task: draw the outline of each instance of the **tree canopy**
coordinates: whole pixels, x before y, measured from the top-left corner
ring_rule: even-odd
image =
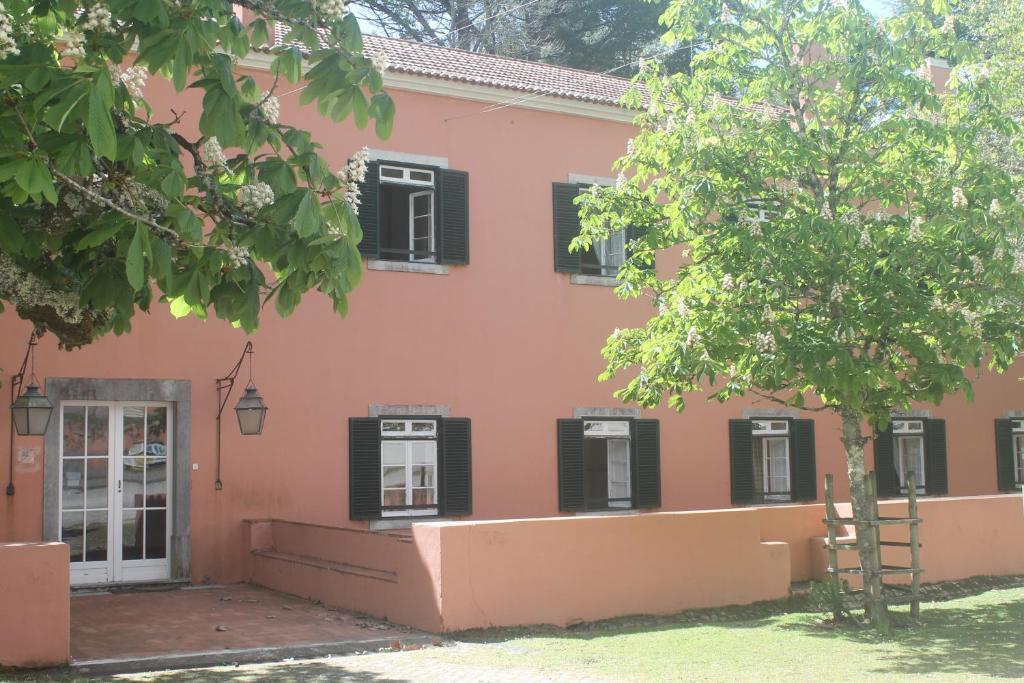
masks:
[[[148,310],[155,295],[169,301],[173,314],[206,317],[209,310],[249,331],[257,327],[262,308],[272,300],[282,315],[292,312],[303,294],[315,288],[331,298],[338,313],[345,314],[348,294],[360,280],[358,185],[366,158],[355,150],[348,166],[332,169],[307,131],[281,120],[278,93],[305,78],[301,99],[337,122],[351,116],[360,128],[373,120],[379,137],[389,136],[395,107],[383,89],[380,57],[363,53],[359,24],[339,0],[228,0],[71,2],[67,0],[4,0],[0,8],[0,266],[0,297],[38,328],[54,331],[63,347],[78,347],[109,331],[127,332],[136,309]],[[199,112],[155,111],[145,99],[148,74],[167,80],[178,93],[190,88],[203,92]],[[253,77],[235,73],[234,63],[257,49],[270,49],[272,84],[262,91]],[[269,46],[270,23],[282,22],[294,28],[283,46]],[[242,24],[235,8],[244,7],[250,20]]]

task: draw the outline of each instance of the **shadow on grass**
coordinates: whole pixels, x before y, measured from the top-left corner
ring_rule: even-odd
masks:
[[[895,625],[891,635],[885,636],[869,629],[849,626],[829,629],[809,624],[786,624],[779,627],[826,640],[843,639],[866,645],[888,645],[892,647],[878,653],[872,673],[909,675],[914,674],[942,674],[983,675],[994,677],[1018,679],[1024,678],[1024,602],[1009,602],[958,608],[930,607],[924,604],[920,621],[913,622],[906,613],[893,615]]]
[[[316,681],[354,683],[408,683],[408,679],[392,677],[371,672],[353,671],[339,664],[334,664],[329,660],[284,661],[265,664],[246,664],[236,667],[219,667],[207,669],[172,670],[155,672],[96,676],[76,674],[68,670],[49,670],[45,672],[21,672],[5,678],[4,671],[0,670],[0,681],[8,682],[73,683],[90,683],[126,681],[146,683],[251,683],[255,681],[270,683],[305,683]]]

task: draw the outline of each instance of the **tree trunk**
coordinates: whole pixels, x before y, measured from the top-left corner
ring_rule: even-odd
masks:
[[[865,606],[867,617],[875,628],[884,631],[889,630],[889,617],[882,590],[881,576],[878,572],[880,554],[874,527],[866,522],[871,516],[871,503],[865,485],[866,468],[865,464],[864,445],[867,440],[862,434],[860,415],[849,409],[842,409],[842,440],[846,452],[853,514],[857,537],[857,547],[863,575]]]

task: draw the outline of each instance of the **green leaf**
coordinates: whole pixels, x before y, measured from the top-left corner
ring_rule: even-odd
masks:
[[[101,227],[91,229],[84,237],[80,239],[76,245],[76,249],[80,251],[95,247],[107,241],[115,235],[123,227],[123,223],[120,224],[115,221],[111,221]]]
[[[302,189],[303,195],[295,215],[294,226],[297,234],[301,237],[307,237],[316,233],[321,229],[323,221],[319,202],[313,192],[307,189]]]
[[[130,285],[135,291],[140,291],[146,282],[145,273],[145,254],[148,249],[148,233],[143,225],[138,224],[128,249],[125,265],[127,278]]]
[[[182,295],[181,297],[172,298],[170,301],[170,313],[176,318],[182,318],[188,315],[192,308]]]
[[[117,150],[117,140],[111,113],[109,100],[105,101],[100,88],[94,84],[89,93],[89,109],[86,127],[93,148],[97,154],[112,161],[116,160]],[[109,75],[106,79],[109,83]]]

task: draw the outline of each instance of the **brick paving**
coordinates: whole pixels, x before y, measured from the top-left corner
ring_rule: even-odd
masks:
[[[71,600],[71,654],[74,662],[150,657],[208,651],[296,646],[347,641],[354,642],[387,639],[401,640],[419,632],[251,585],[238,584],[228,586],[175,588],[170,590],[74,595]]]

